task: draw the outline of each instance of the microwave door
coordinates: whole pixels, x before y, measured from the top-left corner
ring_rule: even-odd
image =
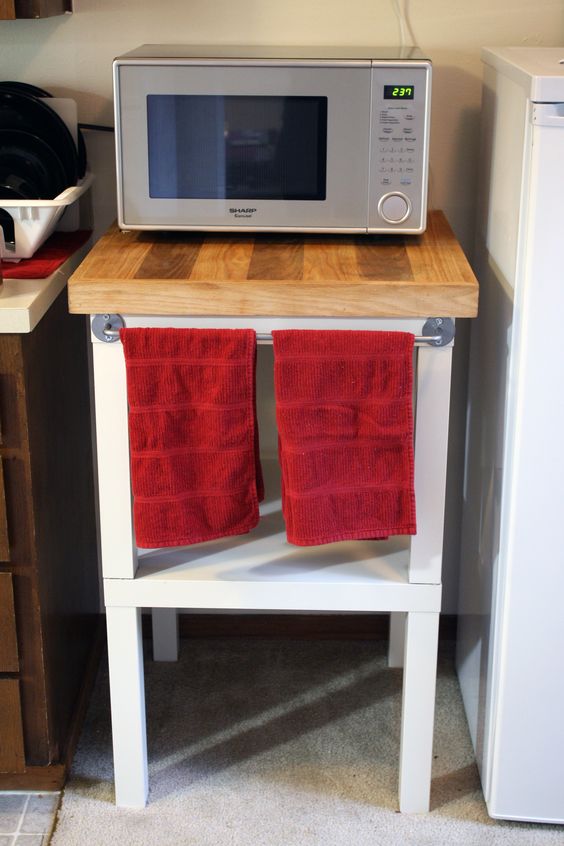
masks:
[[[120,153],[123,225],[132,228],[227,229],[305,229],[335,231],[366,231],[367,216],[370,80],[370,67],[217,68],[187,67],[157,68],[147,76],[139,66],[120,68],[121,149]]]

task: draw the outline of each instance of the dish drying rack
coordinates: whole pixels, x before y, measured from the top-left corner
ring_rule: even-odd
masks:
[[[0,258],[4,261],[18,261],[32,256],[56,228],[63,231],[72,231],[79,228],[79,207],[77,202],[91,186],[94,178],[92,173],[88,172],[75,185],[67,188],[55,198],[48,200],[0,200]]]

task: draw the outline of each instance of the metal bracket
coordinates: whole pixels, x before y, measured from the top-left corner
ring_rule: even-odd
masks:
[[[119,340],[119,330],[125,326],[124,320],[120,315],[114,314],[98,314],[93,317],[91,328],[93,334],[99,340],[107,343],[111,343]]]
[[[455,322],[450,318],[444,318],[438,317],[436,318],[429,318],[424,325],[422,331],[424,337],[431,336],[429,340],[429,345],[438,347],[445,346],[451,343],[455,336]]]

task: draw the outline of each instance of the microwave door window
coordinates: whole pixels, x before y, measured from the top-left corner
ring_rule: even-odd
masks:
[[[326,196],[327,116],[327,97],[317,97],[166,95],[148,95],[147,100],[149,163],[149,195],[156,198],[266,200],[324,200]]]

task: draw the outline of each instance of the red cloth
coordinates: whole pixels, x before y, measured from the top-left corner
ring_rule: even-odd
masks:
[[[259,459],[255,401],[255,375],[256,335],[252,330],[140,329],[120,330],[126,360],[131,468],[136,542],[139,547],[150,548],[186,545],[247,532],[258,523],[258,501],[264,493]]]
[[[46,278],[56,270],[77,250],[86,242],[92,233],[88,230],[80,230],[72,232],[55,232],[35,253],[31,258],[22,260],[18,262],[0,261],[2,274],[4,279],[12,278],[17,279],[33,279]]]
[[[297,545],[314,545],[353,539],[380,539],[393,534],[412,534],[416,533],[414,476],[412,391],[414,335],[406,333],[359,331],[285,331],[273,331],[276,408],[279,437],[279,454],[282,473],[282,503],[288,540]]]

